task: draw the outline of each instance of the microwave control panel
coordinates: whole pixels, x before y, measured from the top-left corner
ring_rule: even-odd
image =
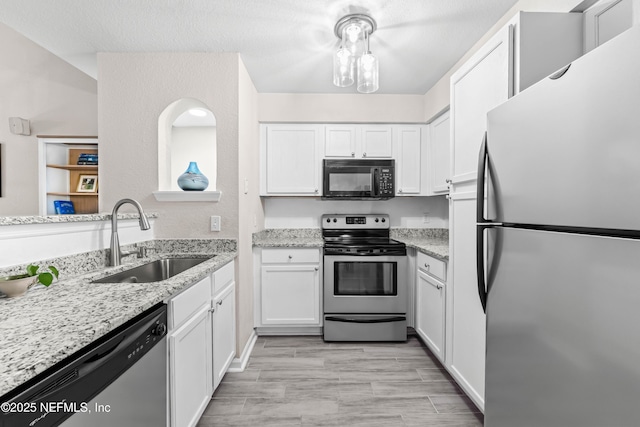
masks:
[[[379,196],[393,196],[394,194],[393,181],[394,183],[393,174],[393,170],[389,168],[383,168],[380,170],[379,181]]]

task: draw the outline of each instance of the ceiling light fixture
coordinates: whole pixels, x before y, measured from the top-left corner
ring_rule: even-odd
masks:
[[[369,41],[370,36],[376,29],[376,21],[368,15],[360,14],[353,14],[342,17],[336,24],[333,32],[341,41],[339,48],[334,55],[333,80],[334,85],[340,87],[348,87],[357,81],[357,91],[363,93],[372,93],[378,90],[379,84],[378,59],[370,52]]]
[[[203,117],[207,116],[207,112],[202,109],[198,108],[193,108],[188,110],[189,114],[196,117]]]

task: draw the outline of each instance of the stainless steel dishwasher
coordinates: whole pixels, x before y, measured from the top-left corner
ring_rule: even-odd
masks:
[[[125,426],[148,427],[167,426],[167,348],[166,339],[167,309],[165,304],[159,304],[150,309],[108,334],[89,347],[78,352],[54,366],[20,388],[0,398],[1,403],[7,402],[16,410],[0,413],[0,427],[32,426],[37,427],[59,426],[68,427],[85,426],[100,427]]]

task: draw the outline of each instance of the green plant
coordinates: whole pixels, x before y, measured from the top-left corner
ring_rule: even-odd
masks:
[[[53,281],[55,276],[56,280],[59,276],[59,272],[56,267],[51,265],[46,268],[50,271],[39,272],[40,266],[32,264],[27,266],[27,276],[37,276],[37,279],[35,283],[40,283],[45,286],[49,286]]]

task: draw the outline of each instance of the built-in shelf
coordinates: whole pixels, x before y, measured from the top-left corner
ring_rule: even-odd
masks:
[[[89,165],[83,164],[78,165],[80,154],[98,154],[98,140],[96,136],[76,136],[38,135],[39,197],[39,215],[56,215],[55,200],[71,201],[74,206],[75,214],[96,214],[99,208],[98,185],[99,166],[94,164]],[[93,183],[92,191],[77,191],[81,181],[85,179]]]
[[[157,201],[164,202],[218,202],[221,197],[221,191],[154,191],[153,194]]]
[[[47,195],[62,196],[70,196],[89,197],[98,197],[98,193],[87,193],[67,192],[47,192]]]
[[[75,171],[97,172],[98,170],[98,165],[69,165],[47,164],[46,167],[66,170]]]

